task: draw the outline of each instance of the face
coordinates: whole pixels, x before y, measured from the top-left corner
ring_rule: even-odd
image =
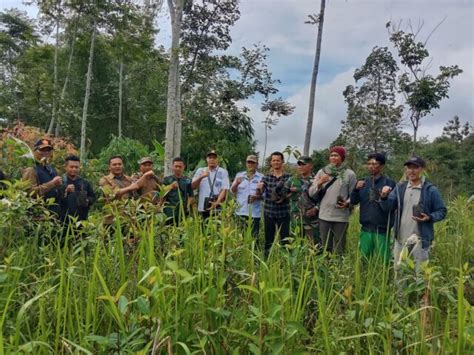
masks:
[[[375,176],[380,174],[383,170],[383,168],[384,166],[379,162],[374,159],[370,159],[367,163],[367,168],[370,175]]]
[[[115,158],[111,160],[109,164],[109,172],[116,176],[119,176],[123,174],[123,163],[122,159],[118,158]]]
[[[312,164],[308,163],[298,162],[297,165],[298,165],[297,168],[299,174],[303,176],[307,176],[311,173],[313,166]]]
[[[50,148],[44,148],[36,150],[36,154],[38,158],[38,160],[47,159],[49,159],[52,155],[53,150]]]
[[[67,161],[65,165],[65,171],[67,175],[71,177],[75,177],[79,174],[80,168],[80,162],[76,161]]]
[[[405,166],[405,173],[409,181],[418,181],[421,177],[423,172],[423,168],[418,166],[414,164],[409,164]]]
[[[252,161],[246,161],[246,167],[247,171],[251,172],[255,172],[256,170],[257,163]]]
[[[271,157],[271,161],[270,163],[272,168],[278,170],[282,168],[283,164],[283,160],[281,156],[277,155],[272,155]]]
[[[210,154],[212,155],[207,156],[206,160],[207,162],[208,168],[214,168],[216,167],[218,163],[218,159],[216,155]]]
[[[183,175],[185,167],[185,165],[183,162],[177,161],[173,163],[172,167],[172,171],[174,175],[179,177]]]
[[[145,173],[151,170],[153,170],[154,164],[151,162],[144,162],[142,165],[141,163],[139,168],[141,173]]]
[[[334,152],[331,152],[329,156],[329,160],[330,164],[335,166],[337,167],[341,165],[342,163],[342,158],[338,153]]]

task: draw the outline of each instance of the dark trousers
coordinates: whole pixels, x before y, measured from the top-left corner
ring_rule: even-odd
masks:
[[[258,218],[243,216],[238,216],[239,218],[239,223],[246,231],[249,222],[249,218],[250,218],[251,227],[252,235],[254,238],[258,238],[260,225],[260,218]]]
[[[343,254],[345,249],[346,239],[346,235],[348,224],[348,222],[333,222],[321,220],[319,221],[320,235],[321,239],[323,248],[329,252],[339,254]]]
[[[279,218],[275,218],[266,216],[264,216],[265,240],[265,252],[268,253],[275,239],[276,234],[279,233],[280,237],[280,244],[286,244],[289,236],[290,222],[290,216],[283,217]]]

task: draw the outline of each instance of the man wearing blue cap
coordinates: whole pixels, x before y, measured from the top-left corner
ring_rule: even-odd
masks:
[[[421,263],[428,260],[430,247],[434,238],[434,223],[442,220],[445,218],[447,211],[439,190],[432,184],[426,180],[423,174],[426,163],[421,157],[413,156],[405,162],[405,174],[408,180],[396,185],[394,189],[389,186],[384,186],[381,192],[382,208],[387,211],[396,210],[394,229],[395,234],[394,257],[397,266],[400,260],[403,248],[409,249],[418,269]]]

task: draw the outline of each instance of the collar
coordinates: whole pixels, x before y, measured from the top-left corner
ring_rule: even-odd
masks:
[[[425,181],[425,177],[423,176],[422,176],[419,184],[415,186],[413,185],[412,185],[411,181],[408,181],[407,188],[420,189],[422,188]]]

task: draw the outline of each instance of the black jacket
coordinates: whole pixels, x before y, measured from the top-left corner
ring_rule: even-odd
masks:
[[[95,201],[96,197],[91,185],[88,181],[83,179],[79,177],[74,180],[72,180],[64,175],[63,178],[63,183],[59,192],[60,196],[60,203],[61,211],[60,215],[62,221],[66,220],[68,216],[77,217],[79,221],[87,219],[89,210],[91,206]],[[78,206],[78,198],[82,190],[87,197],[87,206]],[[75,192],[70,193],[66,193],[65,190],[68,184],[73,184],[75,187]]]
[[[396,185],[395,181],[381,174],[375,181],[372,181],[371,177],[364,178],[365,184],[360,190],[354,189],[351,195],[351,204],[356,205],[360,203],[360,221],[363,231],[386,233],[394,224],[394,215],[393,211],[386,211],[382,208],[380,198],[380,192],[384,186],[389,186],[393,189]]]

